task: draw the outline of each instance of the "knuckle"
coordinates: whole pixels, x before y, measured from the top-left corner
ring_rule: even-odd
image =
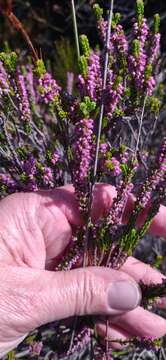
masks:
[[[82,302],[81,300],[82,306],[82,307],[80,310],[82,314],[86,314],[89,312],[92,307],[93,300],[95,295],[95,277],[89,270],[85,269],[82,273],[81,286],[79,286],[81,292],[81,296]]]

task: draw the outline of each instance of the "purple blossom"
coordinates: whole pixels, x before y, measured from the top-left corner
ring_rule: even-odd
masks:
[[[147,63],[147,56],[146,47],[145,47],[149,32],[149,29],[147,24],[147,20],[144,18],[142,22],[142,23],[141,27],[139,27],[137,22],[135,23],[133,28],[133,32],[136,38],[139,42],[139,54],[138,56],[130,55],[129,58],[129,70],[135,80],[136,87],[139,92],[143,89],[145,78],[145,70]]]
[[[43,346],[43,345],[42,341],[34,341],[29,347],[30,354],[35,356],[38,355],[38,357],[41,353]]]
[[[24,161],[22,161],[23,168],[26,174],[28,175],[29,179],[33,180],[35,175],[36,175],[37,171],[36,167],[37,163],[37,162],[36,158],[32,155],[30,155],[28,159]]]
[[[72,148],[74,157],[74,161],[73,166],[74,166],[73,177],[73,181],[77,196],[77,197],[82,205],[82,211],[87,210],[88,192],[88,180],[90,168],[93,156],[93,133],[94,121],[91,119],[81,119],[75,126],[76,139],[73,144]]]
[[[131,193],[133,188],[133,184],[129,182],[130,183],[126,183],[122,181],[117,189],[117,192],[118,196],[114,199],[113,204],[108,217],[108,224],[117,228],[117,226],[121,224],[122,220],[123,211],[124,211],[127,201],[128,198]]]
[[[75,352],[79,352],[90,342],[91,338],[91,336],[92,332],[90,328],[87,327],[83,329],[74,339],[74,344],[71,351],[66,354],[68,355],[73,354]]]
[[[137,199],[137,206],[140,207],[138,206],[145,208],[148,204],[152,196],[153,191],[154,191],[159,183],[163,180],[166,173],[166,138],[164,138],[163,143],[161,146],[157,159],[157,163],[158,165],[152,172],[152,173],[147,179],[144,183],[141,188],[140,193]]]
[[[112,157],[111,161],[114,168],[113,167],[113,171],[112,171],[114,176],[117,176],[121,174],[120,162],[114,157]]]
[[[109,84],[111,85],[107,87],[107,100],[106,107],[107,117],[111,119],[114,112],[124,91],[124,87],[122,83],[119,84],[116,89],[113,89],[112,87],[112,83]]]
[[[28,121],[28,123],[31,119],[31,111],[28,96],[25,80],[24,76],[18,72],[17,75],[17,85],[19,93],[21,100],[20,98],[19,106],[21,114],[21,119],[24,121]]]
[[[104,44],[106,40],[107,26],[108,28],[108,21],[103,20],[105,19],[100,19],[102,20],[98,21],[98,28],[100,36],[101,39]]]
[[[9,83],[8,79],[8,75],[4,67],[2,62],[0,60],[0,96],[5,95],[3,94],[8,94],[10,91]]]
[[[148,96],[152,96],[156,83],[156,82],[153,76],[151,76],[147,82],[147,94]]]
[[[55,97],[57,97],[58,96],[61,89],[57,83],[56,80],[53,79],[50,73],[46,72],[39,80],[39,88],[40,92],[41,100],[43,100],[45,104],[48,104],[54,101]]]
[[[124,31],[122,25],[118,24],[115,28],[110,37],[109,48],[110,54],[113,55],[113,53],[117,53],[117,52],[123,56],[127,56],[128,52],[128,42],[124,33]],[[108,21],[104,21],[103,19],[98,22],[98,28],[100,35],[101,39],[105,45],[106,40],[106,36],[108,24]]]
[[[112,35],[111,33],[110,45],[110,49],[111,49],[113,45],[114,47],[115,52],[117,48],[119,54],[126,57],[128,53],[128,42],[124,33],[122,25],[120,25],[120,24],[116,26],[115,30]]]
[[[43,175],[43,182],[45,186],[55,187],[54,186],[54,179],[53,170],[49,167],[44,167],[43,170],[44,174]]]
[[[22,161],[22,163],[23,169],[27,177],[27,179],[25,185],[22,185],[23,187],[30,191],[38,191],[37,178],[36,180],[37,171],[37,167],[36,169],[37,164],[37,160],[32,154],[24,161]]]
[[[159,55],[160,47],[160,41],[161,37],[160,33],[156,33],[158,34],[154,34],[152,38],[152,43],[150,51],[149,62],[150,64],[154,64],[157,59]]]
[[[66,271],[70,270],[76,267],[76,266],[80,261],[83,257],[83,248],[77,240],[77,237],[73,237],[68,250],[67,254],[66,254],[62,257],[60,262],[56,267],[54,270],[57,271],[62,271],[60,270]]]
[[[28,93],[31,101],[34,103],[36,103],[36,94],[34,80],[34,75],[32,69],[32,67],[31,66],[27,66],[26,69],[26,73],[25,77],[27,86]]]
[[[0,173],[0,183],[1,183],[7,187],[9,193],[11,193],[15,191],[17,187],[17,182],[10,176],[12,175]]]
[[[85,94],[89,96],[92,100],[96,102],[100,100],[101,93],[102,87],[102,76],[101,65],[100,63],[101,59],[100,54],[93,52],[92,52],[88,61],[88,74],[86,80],[80,75],[79,74],[78,81],[78,85],[82,96]]]
[[[60,159],[60,155],[58,154],[56,150],[55,150],[53,154],[51,159],[51,163],[54,165],[56,165],[56,164],[59,160]]]
[[[142,21],[141,28],[136,21],[136,23],[135,23],[133,27],[133,31],[134,35],[138,38],[139,41],[140,39],[142,49],[144,48],[147,37],[149,33],[149,29],[147,23],[147,19],[143,18]]]
[[[101,154],[105,156],[108,150],[108,144],[107,143],[104,143],[100,144],[100,150]]]
[[[121,155],[120,153],[120,157],[121,163],[126,164],[128,161],[130,156],[128,151],[123,152]]]
[[[129,56],[129,70],[133,78],[134,78],[136,87],[138,91],[141,91],[144,85],[145,75],[145,71],[147,58],[145,53],[140,51],[139,56],[140,57],[136,58],[132,55]]]

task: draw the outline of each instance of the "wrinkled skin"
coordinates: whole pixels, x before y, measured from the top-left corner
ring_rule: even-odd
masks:
[[[0,329],[0,356],[13,348],[33,329],[43,324],[75,315],[94,314],[109,315],[106,293],[108,285],[113,281],[120,280],[126,280],[139,282],[140,279],[147,283],[153,282],[160,283],[164,276],[157,271],[130,256],[120,271],[101,268],[76,269],[69,272],[56,272],[52,271],[56,264],[58,259],[70,242],[72,233],[78,225],[83,224],[74,195],[73,187],[69,185],[64,187],[49,191],[43,191],[36,193],[23,193],[11,195],[0,201]],[[110,316],[109,336],[113,339],[120,338],[124,340],[133,336],[149,336],[156,337],[163,336],[166,332],[166,320],[145,310],[139,306],[134,310],[114,316]],[[96,187],[93,205],[92,216],[94,220],[104,215],[111,206],[112,199],[115,195],[115,189],[107,185],[101,184]],[[156,235],[166,236],[166,210],[162,205],[160,210],[153,222],[150,231]],[[125,211],[124,223],[129,216],[134,200],[130,197]],[[98,320],[97,328],[100,335],[105,337],[105,324]],[[164,298],[160,307],[166,308],[166,302]],[[120,347],[117,343],[113,347]],[[145,210],[140,221],[145,214]]]

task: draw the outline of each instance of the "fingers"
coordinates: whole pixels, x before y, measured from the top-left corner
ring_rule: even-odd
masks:
[[[150,233],[157,236],[161,236],[165,237],[166,235],[166,221],[165,223],[166,215],[166,207],[162,205],[161,205],[157,215],[154,218],[149,230]],[[123,219],[123,223],[127,223],[128,220],[131,214],[134,207],[134,205],[135,199],[133,195],[130,195],[128,198],[127,204],[124,212]],[[148,207],[149,209],[148,205],[145,209],[144,208],[138,218],[137,225],[140,226],[142,225],[148,213]]]
[[[166,333],[166,320],[163,318],[144,309],[140,307],[137,308],[127,313],[110,319],[110,325],[116,326],[120,326],[123,330],[127,331],[133,335],[131,336],[147,337],[158,338],[164,336]]]
[[[162,280],[166,278],[166,277],[157,270],[153,268],[148,264],[145,264],[138,260],[132,257],[129,257],[125,263],[121,268],[121,270],[127,273],[135,279],[135,281],[139,283],[141,281],[146,284],[158,284],[162,283]],[[166,297],[163,297],[156,303],[158,307],[166,309]]]
[[[128,257],[128,258],[125,263],[121,268],[121,270],[127,273],[131,276],[138,282],[141,280],[142,281],[146,284],[156,283],[161,283],[162,281],[162,279],[166,278],[166,277],[157,270],[153,268],[148,264],[143,263],[137,259],[133,257]]]
[[[30,269],[21,269],[21,278],[26,278],[26,297],[28,313],[32,315],[32,328],[39,326],[46,323],[76,315],[100,314],[107,315],[111,315],[120,314],[135,308],[140,303],[141,297],[140,291],[137,285],[130,276],[122,272],[103,268],[90,268],[73,270],[65,272],[38,271],[38,270],[33,271]],[[14,272],[15,282],[15,287],[20,287],[20,281],[19,276],[20,270],[18,267],[16,275]],[[12,271],[16,271],[11,269],[10,274],[12,278]]]
[[[55,204],[61,209],[68,219],[69,223],[77,226],[83,224],[83,220],[78,210],[78,203],[75,197],[74,192],[74,188],[72,185],[68,185],[49,192],[40,192],[47,197],[50,204],[49,197],[51,197]],[[105,215],[111,207],[113,199],[116,195],[116,189],[112,185],[101,183],[97,184],[94,190],[94,196],[92,210],[92,215],[93,221]],[[149,230],[152,234],[160,236],[166,236],[166,228],[165,224],[166,212],[166,207],[161,204],[158,214],[154,218]],[[123,221],[125,224],[128,220],[134,207],[134,203],[135,199],[133,195],[130,195],[127,202],[123,217]],[[148,207],[141,212],[141,214],[138,219],[137,225],[140,226],[143,222],[147,215],[148,211]]]
[[[123,316],[115,317],[111,320],[111,324],[118,326],[121,326],[122,329],[129,332],[134,336],[155,337],[162,337],[166,332],[166,320],[155,314],[148,312],[140,307]],[[145,264],[138,260],[132,257],[129,257],[124,265],[122,266],[121,270],[131,275],[137,282],[142,281],[146,284],[157,283],[161,283],[163,278],[166,278],[160,272],[154,269],[149,265]],[[166,308],[166,301],[165,297],[162,301],[161,306],[162,307]]]
[[[45,299],[45,303],[49,303],[47,307],[43,307],[39,312],[40,316],[39,321],[42,325],[44,321],[48,322],[65,318],[76,315],[103,314],[113,315],[126,312],[136,307],[140,303],[141,297],[140,291],[137,285],[130,276],[118,271],[102,268],[88,268],[84,269],[79,269],[66,272],[60,272],[54,273],[46,272],[44,278],[45,285],[44,286],[41,302],[42,303],[42,299]]]
[[[73,227],[83,224],[83,220],[80,213],[78,209],[78,203],[76,200],[74,193],[74,189],[72,185],[69,185],[49,191],[40,191],[37,195],[41,206],[38,206],[37,219],[37,223],[38,223],[44,238],[44,240],[46,247],[46,268],[49,269],[55,268],[55,264],[57,261],[57,257],[62,254],[68,245],[71,241]],[[114,189],[108,185],[103,184],[99,184],[94,191],[94,199],[92,209],[92,216],[93,220],[94,220],[103,215],[110,207],[112,202],[113,194],[115,193]]]
[[[118,331],[122,339],[129,338],[131,334],[133,338],[133,336],[146,337],[150,337],[154,338],[161,337],[166,334],[166,320],[155,314],[149,312],[139,307],[125,314],[119,316],[115,316],[110,318],[110,323],[109,334],[114,340],[114,336],[115,326]],[[163,278],[166,277],[158,271],[152,268],[150,265],[142,263],[142,262],[130,256],[125,263],[121,268],[121,270],[133,277],[137,282],[142,281],[146,284],[157,283],[161,283]],[[98,322],[97,327],[100,335],[103,336],[105,330],[105,325]],[[166,298],[163,298],[159,303],[158,307],[166,308]]]
[[[69,223],[76,226],[82,225],[84,222],[78,209],[78,202],[75,197],[74,188],[72,185],[68,185],[49,191],[40,191],[41,199],[41,204],[45,207],[49,208],[55,206],[59,208],[66,217]],[[103,216],[108,210],[111,207],[113,198],[115,196],[116,192],[114,187],[106,184],[97,184],[94,190],[94,197],[92,207],[92,219],[95,220]],[[41,210],[42,212],[42,207]]]

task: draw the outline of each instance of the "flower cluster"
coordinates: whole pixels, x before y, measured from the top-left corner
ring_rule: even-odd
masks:
[[[33,345],[30,345],[29,349],[30,355],[35,357],[40,355],[41,352],[43,347],[43,343],[40,341],[36,341],[31,344]]]
[[[92,53],[89,58],[89,63],[86,81],[81,74],[78,78],[79,82],[79,86],[81,94],[82,95],[88,95],[93,101],[97,102],[101,98],[102,78],[102,71],[100,54],[93,52]]]
[[[9,93],[10,90],[9,89],[8,79],[8,75],[4,67],[2,62],[0,60],[0,96],[2,96]]]
[[[145,45],[148,37],[148,33],[149,29],[148,30],[147,20],[143,17],[141,26],[139,26],[137,22],[134,25],[133,34],[134,32],[135,38],[133,46],[133,55],[130,55],[129,60],[129,67],[132,75],[135,81],[136,87],[138,91],[142,90],[144,83],[144,78],[146,65],[147,61],[147,57]]]
[[[91,340],[91,329],[86,327],[87,328],[85,328],[75,337],[74,342],[72,349],[73,350],[68,353],[66,354],[69,355],[73,353],[78,352],[84,348],[85,348],[85,347]]]
[[[19,92],[20,97],[19,106],[21,114],[21,119],[26,122],[27,121],[28,123],[31,119],[31,112],[30,105],[28,97],[27,90],[25,82],[24,76],[18,72],[16,81],[17,81],[18,92]]]
[[[78,201],[79,199],[80,208],[81,212],[86,213],[87,211],[89,195],[89,182],[90,170],[93,157],[93,135],[94,121],[91,119],[81,119],[75,126],[76,137],[72,147],[73,155],[73,174],[72,178]]]
[[[46,72],[46,73],[42,75],[42,76],[39,80],[39,89],[41,97],[41,101],[42,101],[46,104],[52,103],[54,100],[59,94],[60,88],[61,90],[60,86],[58,86],[57,82],[52,77],[50,73]]]

